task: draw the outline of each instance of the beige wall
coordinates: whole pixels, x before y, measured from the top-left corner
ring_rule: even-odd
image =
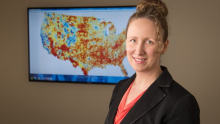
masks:
[[[38,7],[93,6],[128,5],[134,5],[140,0],[0,0],[0,7],[0,70],[0,123],[3,124],[102,124],[108,111],[108,105],[114,85],[102,85],[80,84],[32,82],[28,82],[28,53],[27,18],[27,7]],[[220,0],[165,0],[168,6],[170,12],[169,16],[170,32],[170,43],[168,51],[162,58],[162,65],[167,66],[174,78],[194,95],[197,99],[199,103],[201,111],[201,124],[220,124],[219,114],[220,108],[220,90],[220,77],[219,73],[220,67],[220,49],[220,6]]]

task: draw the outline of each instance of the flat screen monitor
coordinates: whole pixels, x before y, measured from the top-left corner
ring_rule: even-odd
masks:
[[[80,7],[38,8],[28,8],[28,26],[29,60],[29,81],[58,82],[86,83],[115,84],[121,80],[128,78],[135,73],[134,71],[128,62],[126,55],[125,42],[126,26],[129,18],[135,11],[137,7],[131,6],[117,6],[113,7]]]

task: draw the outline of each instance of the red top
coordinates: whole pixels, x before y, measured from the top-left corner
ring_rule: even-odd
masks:
[[[133,84],[133,81],[132,83],[127,90],[124,95],[118,107],[117,113],[115,117],[114,124],[120,124],[120,123],[126,115],[138,100],[144,93],[146,91],[144,91],[135,98],[135,99],[125,106],[125,105],[127,98],[128,95]]]

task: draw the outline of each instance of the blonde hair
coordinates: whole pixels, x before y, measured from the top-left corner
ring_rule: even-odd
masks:
[[[141,18],[146,18],[151,20],[154,21],[157,28],[157,32],[158,36],[157,41],[159,41],[159,43],[163,43],[160,45],[163,45],[167,39],[168,37],[168,26],[166,18],[168,14],[168,10],[165,4],[165,3],[160,0],[143,0],[137,5],[136,10],[136,12],[130,17],[126,28],[126,36],[129,25],[133,20]],[[127,38],[127,36],[125,37]]]

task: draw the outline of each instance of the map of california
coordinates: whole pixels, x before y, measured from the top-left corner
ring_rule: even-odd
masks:
[[[78,65],[86,76],[90,70],[96,67],[104,69],[108,65],[119,66],[124,76],[128,75],[126,70],[122,62],[126,55],[125,44],[125,29],[120,34],[116,35],[116,29],[112,22],[108,22],[102,21],[98,18],[93,17],[75,16],[68,15],[51,12],[46,12],[44,16],[44,20],[42,24],[40,33],[42,41],[43,47],[47,50],[49,54],[51,54],[59,59],[64,61],[69,60],[76,69]]]

